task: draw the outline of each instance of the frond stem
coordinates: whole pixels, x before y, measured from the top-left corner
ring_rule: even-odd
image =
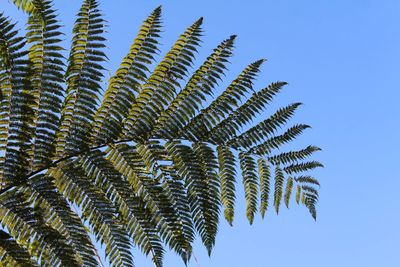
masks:
[[[131,139],[120,139],[122,140],[118,140],[111,142],[104,143],[96,146],[91,147],[87,149],[81,150],[75,153],[66,156],[56,160],[45,166],[28,174],[25,178],[17,181],[17,182],[2,189],[0,189],[0,195],[4,194],[10,190],[14,187],[22,185],[31,178],[37,174],[38,174],[50,168],[55,166],[59,163],[78,156],[97,149],[104,148],[104,147],[116,144],[130,142],[136,142],[139,140]],[[171,139],[161,139],[156,138],[150,140],[158,140],[175,141],[179,140],[184,141],[195,142],[201,140],[176,139],[177,138]],[[232,148],[233,149],[240,152],[242,150],[238,149]],[[218,144],[211,142],[211,144],[216,145],[220,145],[222,144]],[[258,155],[254,153],[250,153],[256,156],[258,156]]]

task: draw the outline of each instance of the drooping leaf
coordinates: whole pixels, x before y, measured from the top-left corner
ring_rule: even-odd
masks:
[[[261,193],[260,210],[262,218],[264,218],[266,212],[269,204],[270,184],[271,175],[270,171],[270,167],[265,159],[259,159],[258,162],[258,171],[260,179],[260,191]]]
[[[246,206],[246,215],[251,225],[254,219],[254,215],[257,210],[258,194],[259,189],[258,178],[256,172],[256,165],[255,161],[252,156],[246,153],[243,152],[239,153],[240,167],[242,171],[244,190],[245,190]]]

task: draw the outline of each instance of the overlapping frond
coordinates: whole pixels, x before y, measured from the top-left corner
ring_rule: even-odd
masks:
[[[206,140],[209,131],[213,129],[220,121],[224,119],[226,115],[233,111],[235,107],[239,106],[239,102],[246,93],[253,89],[253,81],[259,72],[260,67],[265,60],[259,60],[247,66],[231,84],[225,89],[223,93],[214,100],[196,116],[192,119],[178,132],[178,136],[182,136],[191,140],[196,139]]]
[[[291,177],[289,177],[286,182],[286,186],[284,196],[284,201],[287,208],[289,208],[289,204],[293,188],[293,178]]]
[[[8,234],[0,229],[0,262],[5,266],[37,266],[37,264],[31,259],[31,255],[29,253],[25,248],[21,246]]]
[[[88,181],[85,176],[83,170],[73,164],[73,162],[66,162],[56,168],[49,170],[49,175],[53,178],[58,189],[67,199],[76,204],[82,209],[81,217],[88,221],[97,239],[101,241],[106,247],[106,255],[109,259],[110,263],[116,266],[133,266],[133,260],[130,251],[131,247],[127,231],[119,217],[117,208],[99,187]]]
[[[232,54],[233,47],[236,36],[234,35],[223,41],[191,77],[184,89],[182,89],[164,112],[160,116],[153,130],[156,136],[160,135],[166,138],[173,138],[196,114],[199,110],[201,105],[205,100],[205,95],[211,95],[214,87],[221,78],[224,73],[228,59]]]
[[[94,142],[99,143],[118,138],[121,131],[122,121],[127,115],[133,103],[135,103],[135,93],[140,93],[140,83],[146,81],[149,72],[148,65],[154,61],[154,55],[157,51],[158,42],[161,25],[161,7],[157,7],[143,23],[136,38],[130,48],[129,52],[125,57],[116,73],[110,80],[101,105],[97,111],[94,120],[93,135]]]
[[[261,112],[272,99],[274,95],[276,95],[286,83],[284,82],[271,83],[272,84],[258,92],[253,93],[251,97],[242,105],[221,122],[215,127],[207,134],[207,138],[215,142],[221,142],[228,139],[235,138],[239,139],[241,138],[236,136],[241,127],[243,127],[253,119],[257,114]],[[236,142],[233,139],[232,143]]]
[[[200,235],[204,244],[210,253],[215,241],[216,230],[215,227],[215,222],[209,213],[209,189],[208,180],[202,168],[202,164],[194,151],[188,146],[179,142],[175,142],[169,141],[165,147],[173,162],[176,167],[178,174],[184,177],[184,185],[187,191],[188,202],[190,206],[193,221],[196,229]],[[217,203],[213,203],[214,205],[218,205]]]
[[[258,169],[260,180],[260,191],[261,195],[260,204],[260,208],[261,216],[264,218],[266,212],[268,208],[269,203],[270,185],[271,174],[270,167],[267,162],[266,160],[261,158],[262,159],[258,159]]]
[[[174,177],[169,170],[159,165],[158,161],[165,159],[165,152],[156,142],[152,145],[140,146],[136,148],[125,144],[116,145],[107,150],[107,158],[114,166],[117,171],[126,177],[133,191],[141,196],[149,208],[154,214],[161,237],[167,244],[184,258],[190,257],[191,249],[191,243],[194,238],[193,227],[190,219],[189,206],[182,206],[180,200],[182,193],[175,185]],[[156,173],[157,180],[150,178],[153,172]],[[155,155],[160,151],[162,155]]]
[[[218,166],[218,162],[213,150],[207,143],[198,142],[193,144],[192,148],[193,147],[196,160],[198,161],[201,169],[201,175],[204,180],[206,189],[204,197],[205,205],[206,210],[204,211],[205,221],[205,225],[208,237],[205,243],[209,254],[211,254],[211,250],[214,245],[218,227],[219,220],[220,206],[220,180],[217,171]]]
[[[24,38],[18,36],[18,32],[12,22],[2,14],[0,16],[0,51],[1,59],[0,66],[1,100],[0,113],[1,117],[0,126],[0,161],[2,168],[1,173],[1,187],[15,180],[21,179],[21,176],[26,175],[29,170],[28,152],[32,130],[31,126],[32,116],[33,115],[31,106],[33,101],[30,84],[27,78],[28,68],[28,62],[26,58],[27,51],[23,49],[25,42]]]
[[[182,34],[163,59],[154,70],[148,80],[142,86],[139,94],[131,108],[129,114],[124,123],[123,136],[129,137],[138,136],[145,136],[149,139],[153,125],[164,109],[174,98],[176,94],[176,88],[179,87],[179,82],[187,75],[188,69],[194,59],[194,55],[200,42],[202,18],[196,21]]]
[[[257,174],[256,173],[256,164],[254,158],[250,155],[244,152],[239,153],[240,166],[242,170],[243,182],[245,192],[246,204],[246,215],[251,225],[254,219],[254,215],[257,210],[258,194],[259,187]]]
[[[178,39],[160,62],[151,70],[159,49],[161,30],[161,7],[156,8],[145,20],[116,73],[110,78],[102,96],[103,66],[106,56],[103,51],[105,23],[96,0],[83,0],[73,30],[72,46],[67,60],[62,55],[60,23],[50,0],[14,1],[18,5],[32,4],[34,11],[30,11],[25,38],[20,36],[11,20],[0,13],[0,265],[23,266],[98,266],[101,260],[92,239],[101,244],[109,263],[114,266],[133,266],[133,246],[150,256],[155,266],[162,266],[165,246],[180,255],[186,264],[190,259],[194,240],[197,233],[210,254],[214,246],[222,209],[228,223],[233,226],[237,188],[236,181],[241,178],[246,202],[246,216],[252,224],[258,210],[263,217],[272,202],[277,214],[283,201],[288,208],[294,189],[296,202],[305,206],[315,220],[320,183],[310,172],[323,165],[312,158],[319,147],[309,145],[305,149],[280,151],[282,147],[291,143],[309,126],[305,124],[288,125],[300,103],[289,104],[266,117],[265,109],[287,83],[276,82],[260,90],[254,89],[254,82],[265,59],[250,63],[218,96],[216,88],[225,74],[234,47],[235,35],[223,40],[190,76],[190,69],[193,65],[202,34],[202,18],[193,23]]]
[[[30,45],[29,52],[29,64],[30,72],[28,77],[32,84],[32,94],[34,98],[34,103],[32,108],[34,112],[33,125],[34,132],[32,145],[29,151],[31,158],[28,160],[33,162],[32,168],[38,168],[49,163],[54,151],[54,142],[55,134],[58,128],[59,116],[61,108],[63,94],[64,72],[64,66],[63,57],[61,53],[62,48],[60,45],[62,33],[59,30],[60,26],[56,18],[55,12],[51,6],[51,2],[47,0],[34,0],[33,3],[36,8],[34,13],[30,15],[28,20],[27,35],[27,41]]]
[[[26,246],[37,260],[40,260],[42,264],[47,264],[51,266],[62,264],[66,266],[80,266],[73,249],[68,244],[66,239],[56,230],[42,221],[43,218],[40,216],[40,212],[36,211],[28,205],[27,197],[23,194],[15,190],[9,191],[1,196],[0,213],[0,222],[3,227],[7,229],[10,234],[14,237],[19,244]]]
[[[19,8],[28,13],[31,13],[35,11],[35,7],[33,3],[35,1],[31,0],[13,0],[14,4]]]
[[[79,12],[74,26],[71,50],[68,61],[68,65],[66,75],[67,90],[66,91],[67,95],[64,101],[62,111],[61,124],[57,133],[56,152],[56,158],[61,158],[69,153],[73,153],[86,148],[89,142],[90,132],[91,127],[96,110],[99,95],[102,89],[100,83],[103,77],[103,72],[104,68],[101,64],[105,61],[106,57],[102,49],[106,45],[104,44],[105,38],[101,35],[104,31],[104,20],[101,13],[98,8],[98,4],[96,0],[85,0],[82,5]]]
[[[221,201],[224,207],[224,216],[231,226],[232,225],[234,217],[235,190],[236,178],[236,160],[234,155],[230,148],[226,146],[222,145],[217,147],[218,154],[219,168],[219,174],[221,182]]]
[[[272,135],[278,128],[283,126],[293,115],[295,110],[302,104],[296,103],[280,109],[272,115],[267,119],[261,122],[240,135],[228,141],[228,145],[229,144],[235,147],[242,147],[249,148],[254,145],[264,140],[268,137]]]
[[[100,150],[95,150],[83,156],[78,158],[77,162],[82,168],[85,176],[89,178],[93,184],[105,192],[106,196],[117,208],[122,221],[125,222],[128,233],[135,240],[135,244],[147,254],[151,253],[154,262],[156,266],[161,266],[163,254],[163,250],[160,238],[157,234],[156,225],[150,210],[145,207],[145,202],[141,198],[136,196],[130,189],[129,184],[114,168],[111,163],[104,159],[104,155]]]
[[[30,200],[33,205],[39,205],[48,224],[50,225],[64,236],[75,249],[80,258],[80,262],[86,266],[96,266],[98,264],[95,253],[95,249],[86,230],[84,225],[76,213],[71,210],[71,208],[66,200],[57,190],[52,180],[48,176],[42,175],[37,175],[29,180],[29,187],[24,188],[25,194],[30,194]]]

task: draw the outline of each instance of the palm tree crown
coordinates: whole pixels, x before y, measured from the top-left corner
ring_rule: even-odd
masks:
[[[251,121],[265,109],[286,83],[277,82],[255,92],[252,85],[264,60],[252,62],[233,80],[219,96],[214,97],[215,89],[224,74],[234,46],[235,35],[223,40],[192,75],[188,77],[202,34],[202,18],[196,21],[184,31],[163,59],[150,71],[158,52],[161,23],[161,7],[156,8],[143,23],[126,56],[103,92],[102,84],[105,60],[105,22],[96,0],[84,0],[76,19],[69,56],[65,59],[62,46],[60,25],[50,0],[15,1],[17,4],[30,5],[30,13],[25,37],[20,36],[11,20],[4,15],[0,15],[0,220],[0,262],[4,265],[37,266],[98,266],[99,260],[92,238],[104,244],[106,257],[113,266],[133,266],[132,243],[152,258],[154,266],[161,266],[165,245],[179,254],[186,263],[190,259],[193,241],[197,232],[209,253],[214,245],[221,208],[228,223],[233,224],[235,209],[236,179],[241,178],[245,192],[247,218],[251,224],[258,209],[263,218],[270,202],[278,214],[282,200],[288,208],[293,189],[298,203],[304,204],[315,219],[319,182],[306,172],[323,165],[307,159],[320,148],[312,146],[297,151],[281,152],[279,148],[297,138],[309,126],[304,124],[285,126],[301,104],[293,103],[282,108],[256,125]]]

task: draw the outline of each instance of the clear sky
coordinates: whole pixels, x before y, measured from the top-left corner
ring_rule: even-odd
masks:
[[[273,107],[282,106],[295,101],[306,103],[293,121],[309,123],[314,127],[299,139],[298,145],[314,144],[324,148],[317,157],[327,167],[315,173],[322,183],[318,219],[315,223],[304,208],[292,204],[291,210],[283,209],[278,217],[270,211],[263,221],[258,215],[252,227],[245,221],[243,194],[239,193],[235,226],[230,228],[225,221],[221,222],[216,246],[210,259],[205,249],[197,242],[194,253],[196,258],[189,265],[193,267],[226,266],[232,267],[285,266],[309,267],[400,266],[400,202],[398,197],[400,186],[399,168],[400,134],[399,100],[400,96],[400,0],[311,0],[295,1],[249,0],[245,1],[227,0],[178,1],[174,0],[125,0],[116,1],[102,0],[101,6],[109,23],[108,44],[109,68],[112,72],[127,51],[139,25],[152,10],[159,5],[163,6],[164,35],[162,51],[165,52],[184,29],[200,16],[204,16],[204,42],[198,56],[198,62],[202,61],[220,41],[232,34],[238,34],[235,53],[226,81],[233,79],[245,65],[259,58],[268,59],[256,84],[259,89],[273,81],[282,80],[289,82],[289,86],[276,100]],[[59,10],[66,31],[70,32],[80,1],[56,1],[56,6]],[[23,15],[5,0],[0,0],[0,10],[23,22]],[[184,266],[179,257],[168,252],[164,264],[168,267]],[[149,260],[137,252],[135,257],[137,267],[153,266]]]

